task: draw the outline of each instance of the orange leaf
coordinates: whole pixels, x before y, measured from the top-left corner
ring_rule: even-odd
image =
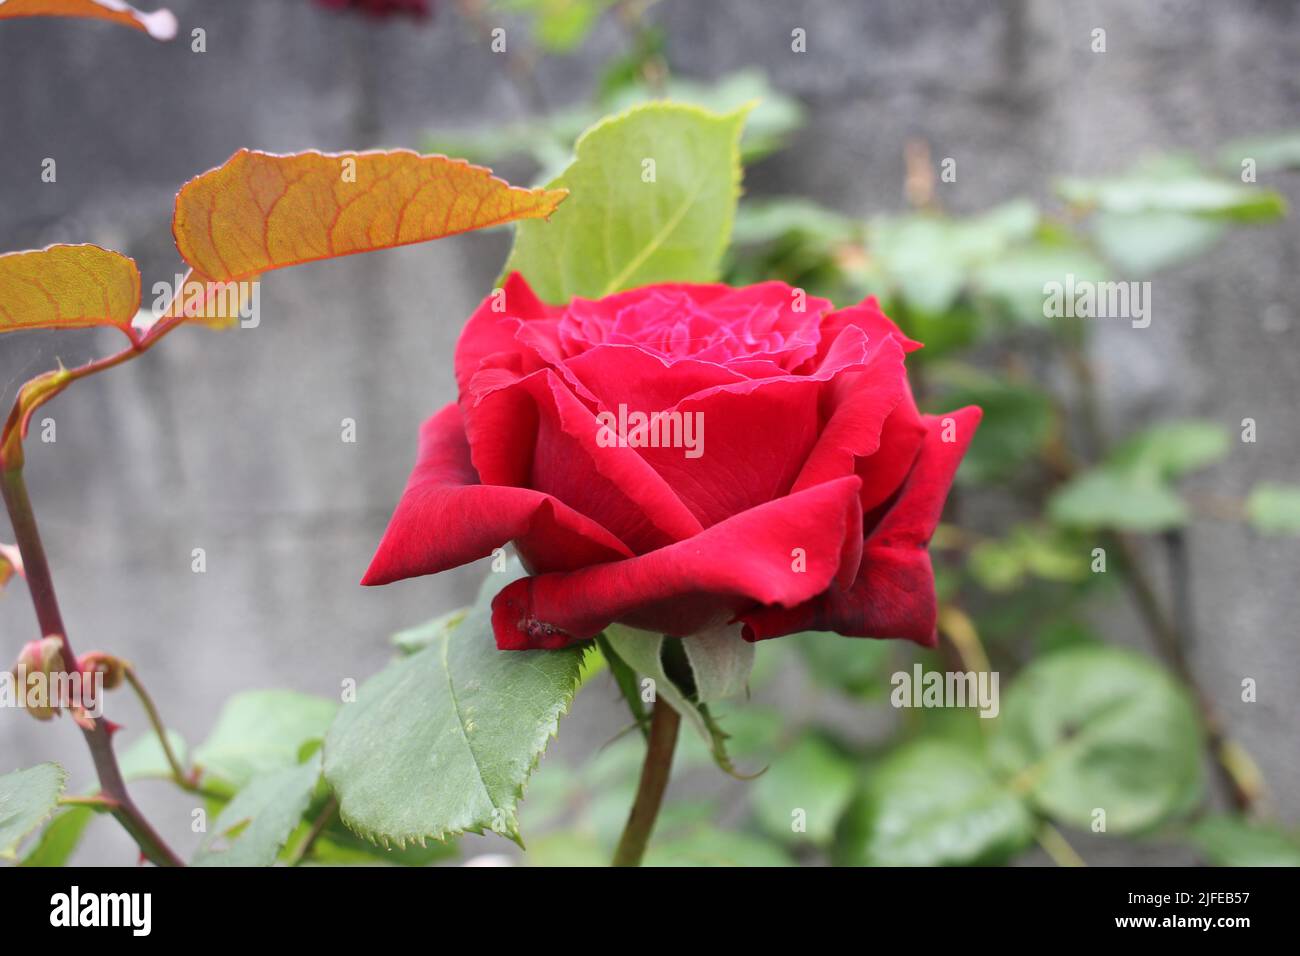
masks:
[[[128,257],[90,244],[76,245],[53,245],[41,250],[0,254],[0,333],[35,328],[80,328],[104,325],[117,326],[134,340],[131,324],[139,308],[141,295],[140,276],[134,261]]]
[[[232,326],[245,317],[243,313],[251,298],[257,294],[257,275],[244,280],[213,280],[202,275],[195,270],[190,270],[183,278],[181,287],[173,296],[165,310],[160,315],[160,319],[180,319],[220,329]]]
[[[486,169],[439,155],[420,155],[408,150],[328,154],[312,151],[284,156],[242,149],[223,165],[188,182],[177,195],[173,229],[178,250],[195,271],[218,281],[243,280],[274,269],[317,260],[421,242],[521,219],[548,217],[567,193],[563,190],[525,189],[511,186]]]
[[[76,377],[60,363],[59,368],[39,375],[25,383],[19,391],[3,430],[3,439],[0,443],[0,465],[5,471],[22,467],[24,459],[22,441],[26,436],[31,416],[44,403],[63,391]]]
[[[177,33],[176,17],[166,8],[151,12],[140,11],[120,0],[0,0],[0,19],[39,16],[89,18],[106,20],[146,32],[156,40],[172,40]]]

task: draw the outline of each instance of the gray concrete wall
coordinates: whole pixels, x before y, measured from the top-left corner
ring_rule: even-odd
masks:
[[[333,695],[342,676],[366,677],[380,666],[389,632],[459,603],[477,575],[475,568],[372,590],[355,586],[409,470],[420,420],[454,395],[449,360],[459,327],[502,263],[509,238],[500,232],[294,269],[265,280],[261,328],[219,334],[183,329],[142,360],[78,385],[50,406],[59,441],[29,444],[29,481],[76,647],[107,647],[138,661],[167,716],[190,741],[202,739],[224,699],[239,689],[274,685]],[[1300,16],[1292,3],[1274,2],[826,2],[665,0],[651,15],[668,29],[673,68],[704,79],[755,64],[809,106],[809,124],[790,148],[752,172],[750,191],[802,193],[861,215],[902,207],[902,140],[919,135],[960,160],[961,182],[943,195],[954,210],[976,210],[1025,191],[1043,198],[1052,175],[1117,171],[1145,150],[1209,150],[1226,137],[1299,125]],[[423,131],[511,121],[526,108],[493,56],[446,11],[427,27],[380,26],[319,11],[304,0],[173,0],[183,28],[207,29],[206,54],[111,27],[49,20],[0,24],[0,248],[91,240],[137,257],[148,285],[177,271],[168,225],[176,186],[244,146],[276,150],[417,145]],[[1143,337],[1103,331],[1094,344],[1109,425],[1118,433],[1170,412],[1260,423],[1260,439],[1198,481],[1208,491],[1239,496],[1260,478],[1296,479],[1300,458],[1295,392],[1300,378],[1300,216],[1280,227],[1241,234],[1195,266],[1160,281],[1160,318]],[[1260,757],[1287,820],[1300,820],[1300,770],[1296,758],[1300,543],[1260,540],[1236,525],[1209,524],[1190,535],[1201,638],[1195,661],[1239,737]],[[71,725],[51,729],[14,714],[0,714],[0,770],[56,757],[88,784],[90,765]],[[69,363],[115,342],[83,333],[0,338],[0,398],[59,356]],[[554,107],[583,100],[620,35],[605,24],[578,58],[541,65],[542,91]],[[612,711],[593,698],[566,724],[559,759],[606,738]],[[35,628],[26,595],[14,588],[0,598],[0,656],[11,657]],[[125,835],[100,826],[77,859],[112,863],[133,859]],[[186,811],[162,788],[144,787],[143,802],[169,832],[188,832]],[[1117,846],[1106,862],[1184,860]],[[1260,703],[1234,706],[1241,675],[1260,680]],[[791,27],[808,29],[809,53],[790,53]],[[1109,52],[1088,52],[1092,27],[1108,29]],[[39,182],[42,158],[58,159],[58,183]],[[124,701],[113,714],[142,730],[141,713]],[[342,417],[358,421],[357,444],[338,440]],[[208,573],[190,573],[193,547],[207,549]],[[1300,182],[1280,181],[1296,209]]]

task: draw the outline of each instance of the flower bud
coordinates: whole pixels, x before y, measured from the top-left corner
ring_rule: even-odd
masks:
[[[79,665],[84,675],[89,676],[97,672],[103,674],[103,689],[112,690],[121,685],[125,677],[126,662],[103,651],[92,651],[80,656]]]
[[[48,636],[40,640],[28,642],[23,648],[12,670],[18,687],[18,691],[28,713],[38,720],[49,720],[59,712],[59,703],[56,699],[55,683],[50,679],[66,672],[62,652],[62,639],[58,636]]]

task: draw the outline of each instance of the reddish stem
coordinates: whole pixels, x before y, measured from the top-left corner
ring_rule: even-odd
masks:
[[[21,469],[14,467],[4,471],[0,488],[12,523],[17,545],[22,556],[29,588],[42,636],[57,635],[61,638],[65,666],[75,669],[77,660],[65,631],[49,567]],[[143,816],[130,797],[112,748],[110,726],[104,718],[91,718],[82,731],[92,756],[103,796],[117,804],[112,813],[138,844],[145,857],[160,866],[184,866],[183,861],[171,850]]]

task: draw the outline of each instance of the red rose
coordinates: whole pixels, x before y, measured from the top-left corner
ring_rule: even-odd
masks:
[[[417,464],[363,583],[372,585],[442,571],[485,556],[512,540],[530,575],[505,587],[493,601],[493,624],[499,648],[554,648],[592,637],[613,621],[678,637],[734,621],[751,642],[809,629],[933,643],[936,614],[934,580],[927,548],[956,469],[982,413],[972,406],[942,417],[918,414],[905,378],[904,353],[918,348],[869,300],[844,310],[775,281],[737,289],[721,285],[658,285],[556,307],[543,304],[516,274],[469,318],[454,357],[460,397],[423,425]]]

